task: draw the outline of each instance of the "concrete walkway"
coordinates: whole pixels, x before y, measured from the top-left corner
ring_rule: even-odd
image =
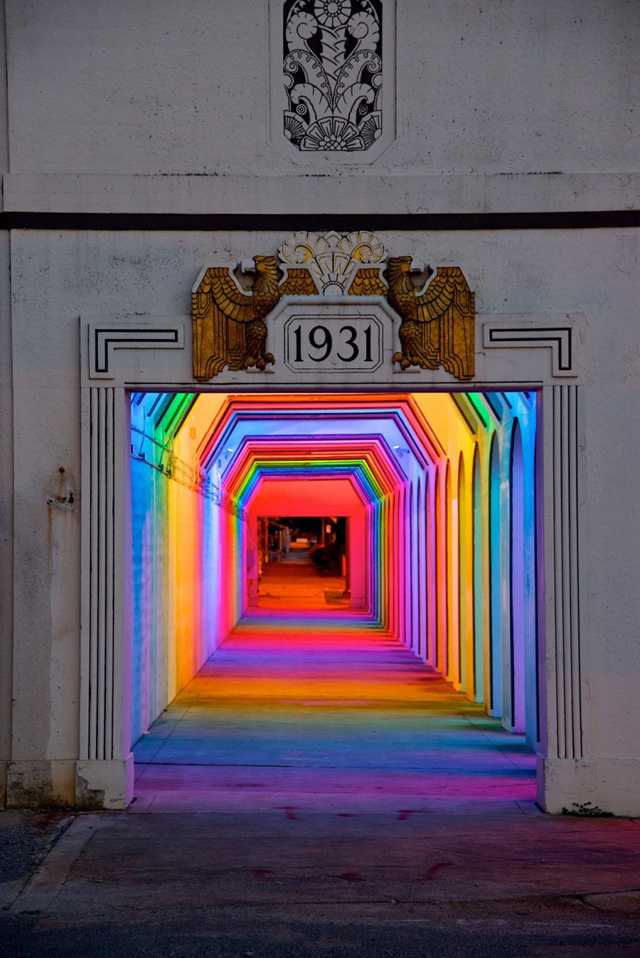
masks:
[[[258,591],[258,608],[290,609],[295,608],[314,609],[319,610],[336,606],[349,607],[349,598],[342,598],[345,587],[345,576],[320,574],[306,554],[290,553],[283,561],[268,564],[264,567]]]
[[[395,813],[409,805],[420,811],[462,796],[474,803],[532,801],[535,797],[535,760],[522,738],[508,732],[388,635],[367,626],[366,617],[352,614],[258,611],[250,613],[136,746],[136,810],[262,810],[285,803],[312,811]]]
[[[534,803],[533,758],[519,737],[511,736],[386,635],[363,629],[363,619],[325,610],[301,619],[296,611],[259,610],[252,612],[137,746],[136,800],[128,812],[38,816],[15,812],[0,813],[0,838],[30,831],[31,865],[0,883],[0,956],[34,956],[265,958],[521,958],[598,958],[640,955],[640,824],[636,821],[542,815]]]

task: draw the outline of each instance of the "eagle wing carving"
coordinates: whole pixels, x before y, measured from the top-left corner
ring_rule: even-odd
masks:
[[[411,278],[411,257],[397,257],[390,259],[387,274],[389,282],[389,304],[403,317],[399,330],[402,352],[394,354],[393,361],[398,362],[403,369],[413,365],[429,369],[441,367],[460,380],[472,379],[474,375],[475,347],[475,297],[459,267],[439,267],[423,291],[417,290]]]
[[[381,267],[366,267],[357,269],[354,276],[348,291],[350,295],[364,296],[375,295],[387,297],[388,289],[380,274]]]
[[[252,288],[239,288],[227,267],[209,267],[192,295],[194,378],[199,381],[207,381],[227,367],[232,371],[246,369],[252,366],[262,369],[275,360],[271,354],[265,352],[267,329],[264,321],[266,316],[276,304],[280,296],[278,288],[279,271],[276,256],[254,257],[256,279]]]
[[[302,268],[288,267],[286,276],[279,288],[281,296],[288,295],[297,296],[314,295],[318,292],[310,271],[306,268]]]

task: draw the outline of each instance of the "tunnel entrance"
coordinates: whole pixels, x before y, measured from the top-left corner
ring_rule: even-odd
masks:
[[[235,795],[260,768],[259,794],[290,792],[295,776],[307,802],[322,781],[333,795],[353,786],[353,795],[427,794],[533,798],[535,790],[534,756],[538,735],[538,562],[537,393],[496,391],[393,394],[251,394],[131,393],[131,739],[137,767],[136,794],[142,803],[200,802],[207,807],[224,806],[226,782]],[[311,556],[336,547],[324,570]]]

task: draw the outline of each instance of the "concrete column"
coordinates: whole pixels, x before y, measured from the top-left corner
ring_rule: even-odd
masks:
[[[545,697],[543,704],[543,723],[540,747],[538,785],[539,801],[548,811],[557,812],[575,802],[584,803],[586,796],[593,794],[595,775],[594,763],[585,760],[585,736],[581,666],[581,631],[586,625],[581,615],[581,583],[579,562],[581,535],[581,511],[578,500],[582,469],[580,451],[581,421],[578,386],[566,385],[545,388],[543,396],[543,412],[546,506],[544,520],[545,542],[545,603],[544,626]]]
[[[128,514],[129,438],[128,402],[124,389],[107,386],[83,390],[84,405],[83,456],[83,487],[86,491],[82,505],[83,535],[82,642],[80,714],[80,758],[76,764],[76,804],[80,807],[125,808],[133,796],[133,760],[129,740],[130,666],[129,606],[130,602],[130,518]]]

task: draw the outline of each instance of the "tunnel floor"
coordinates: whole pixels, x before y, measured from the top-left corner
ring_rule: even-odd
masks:
[[[303,557],[298,559],[270,563],[264,567],[258,591],[258,608],[300,608],[308,610],[335,607],[349,608],[349,599],[344,597],[345,577],[328,573],[320,574],[310,559]]]
[[[535,796],[535,759],[521,736],[510,734],[390,636],[372,627],[365,615],[334,610],[301,614],[295,610],[259,609],[249,612],[223,644],[135,746],[136,777],[134,810],[281,810],[290,817],[302,810],[334,811],[338,815],[395,810],[399,814],[418,814],[444,802],[461,804],[530,802]]]

